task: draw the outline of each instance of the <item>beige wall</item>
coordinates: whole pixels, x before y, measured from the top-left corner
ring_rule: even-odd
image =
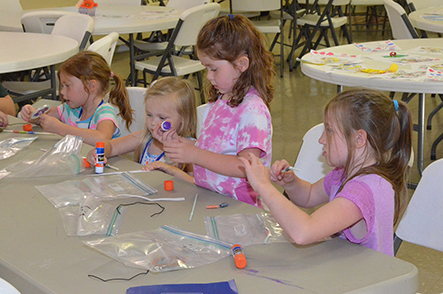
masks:
[[[44,8],[53,7],[70,6],[74,6],[77,2],[79,0],[20,0],[20,2],[24,10],[31,9]]]

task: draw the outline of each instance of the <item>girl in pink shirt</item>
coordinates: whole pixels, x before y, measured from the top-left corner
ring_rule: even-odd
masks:
[[[298,244],[306,244],[313,243],[335,234],[352,242],[393,256],[393,228],[406,204],[406,171],[411,154],[411,144],[412,128],[411,115],[405,103],[390,99],[380,92],[364,89],[353,89],[336,95],[326,106],[324,121],[325,129],[318,142],[323,145],[323,155],[328,165],[335,167],[326,177],[313,184],[300,179],[291,171],[284,171],[290,165],[284,160],[275,162],[270,170],[262,165],[255,156],[251,155],[251,163],[245,159],[241,159],[245,166],[249,180],[253,188],[258,192],[286,233]],[[322,206],[310,215],[295,206],[310,207]],[[271,180],[284,188],[290,199],[285,198],[272,184]]]
[[[269,104],[273,97],[274,90],[271,81],[274,75],[272,54],[264,46],[264,38],[247,18],[239,15],[228,15],[211,19],[200,31],[197,42],[197,56],[207,70],[209,100],[200,135],[196,144],[177,136],[174,130],[164,133],[162,138],[165,154],[175,162],[194,164],[194,173],[193,177],[178,170],[165,171],[173,175],[206,188],[255,206],[263,207],[257,194],[245,179],[245,171],[239,157],[248,158],[250,153],[261,159],[266,166],[270,166],[272,154],[272,128]],[[147,169],[157,168],[148,164]]]

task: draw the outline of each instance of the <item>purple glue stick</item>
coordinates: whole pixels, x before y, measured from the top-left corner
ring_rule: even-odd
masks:
[[[161,125],[161,129],[164,131],[168,131],[171,127],[171,123],[168,121],[163,121]]]

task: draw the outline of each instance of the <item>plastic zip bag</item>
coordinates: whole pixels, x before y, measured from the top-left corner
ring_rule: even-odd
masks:
[[[208,235],[215,238],[231,243],[237,243],[243,246],[254,244],[262,244],[273,243],[290,242],[290,238],[284,234],[283,230],[270,213],[264,212],[256,214],[240,214],[209,217],[205,217],[205,224]]]
[[[119,206],[117,209],[108,204],[104,204],[96,200],[94,197],[90,196],[85,199],[79,206],[69,206],[60,208],[59,210],[66,233],[69,236],[84,236],[98,234],[106,234],[112,236],[116,235],[121,224],[126,207]]]
[[[55,144],[53,148],[45,153],[38,159],[34,161],[22,161],[11,165],[0,171],[0,179],[6,176],[9,178],[18,178],[41,177],[51,176],[72,175],[77,174],[85,170],[84,161],[81,153],[83,138],[77,136],[67,135]]]
[[[128,267],[147,269],[154,272],[162,272],[182,269],[193,268],[211,263],[230,255],[232,244],[206,236],[192,233],[170,226],[162,226],[161,228],[150,231],[144,231],[126,234],[111,238],[104,238],[96,240],[84,242],[87,245],[114,259],[118,260]]]
[[[0,160],[8,158],[12,156],[13,156],[24,148],[28,146],[39,137],[31,137],[29,138],[11,138],[0,141]]]
[[[68,206],[79,206],[86,198],[86,197],[94,195],[94,194],[90,189],[83,181],[73,180],[69,180],[62,182],[53,184],[36,186],[35,187],[41,194],[57,208]]]

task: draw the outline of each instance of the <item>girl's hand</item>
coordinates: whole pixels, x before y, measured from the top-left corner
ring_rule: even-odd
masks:
[[[59,133],[59,127],[65,125],[60,120],[55,117],[46,114],[42,114],[40,117],[40,124],[44,131],[54,133]]]
[[[36,108],[31,105],[27,104],[28,105],[23,106],[20,112],[20,115],[23,120],[27,122],[29,122],[30,118],[30,116],[35,110],[36,112]]]
[[[175,134],[167,134],[167,131],[163,136],[164,139],[163,144],[163,149],[165,152],[165,156],[170,158],[173,162],[182,163],[193,163],[196,161],[193,157],[198,149],[195,145],[194,141],[183,138]]]
[[[285,160],[280,160],[282,161],[277,161],[272,165],[271,170],[271,180],[277,184],[283,187],[288,184],[293,182],[296,178],[294,172],[290,170],[286,172],[284,170],[289,167],[290,167],[290,164]]]
[[[270,170],[264,166],[260,159],[253,154],[249,153],[250,162],[246,159],[242,157],[239,157],[245,167],[247,178],[252,187],[258,192],[262,186],[268,185],[272,185],[270,179]]]
[[[142,170],[145,171],[159,170],[169,175],[173,175],[173,170],[176,168],[160,161],[154,161],[156,162],[148,163],[147,165],[143,166]]]
[[[95,165],[97,161],[97,155],[96,148],[92,148],[88,153],[86,157],[87,161],[92,165],[90,166],[95,166]],[[105,156],[104,158],[104,164],[108,163],[107,162],[107,158]]]
[[[6,114],[0,111],[0,127],[6,127],[8,124],[8,119]]]

